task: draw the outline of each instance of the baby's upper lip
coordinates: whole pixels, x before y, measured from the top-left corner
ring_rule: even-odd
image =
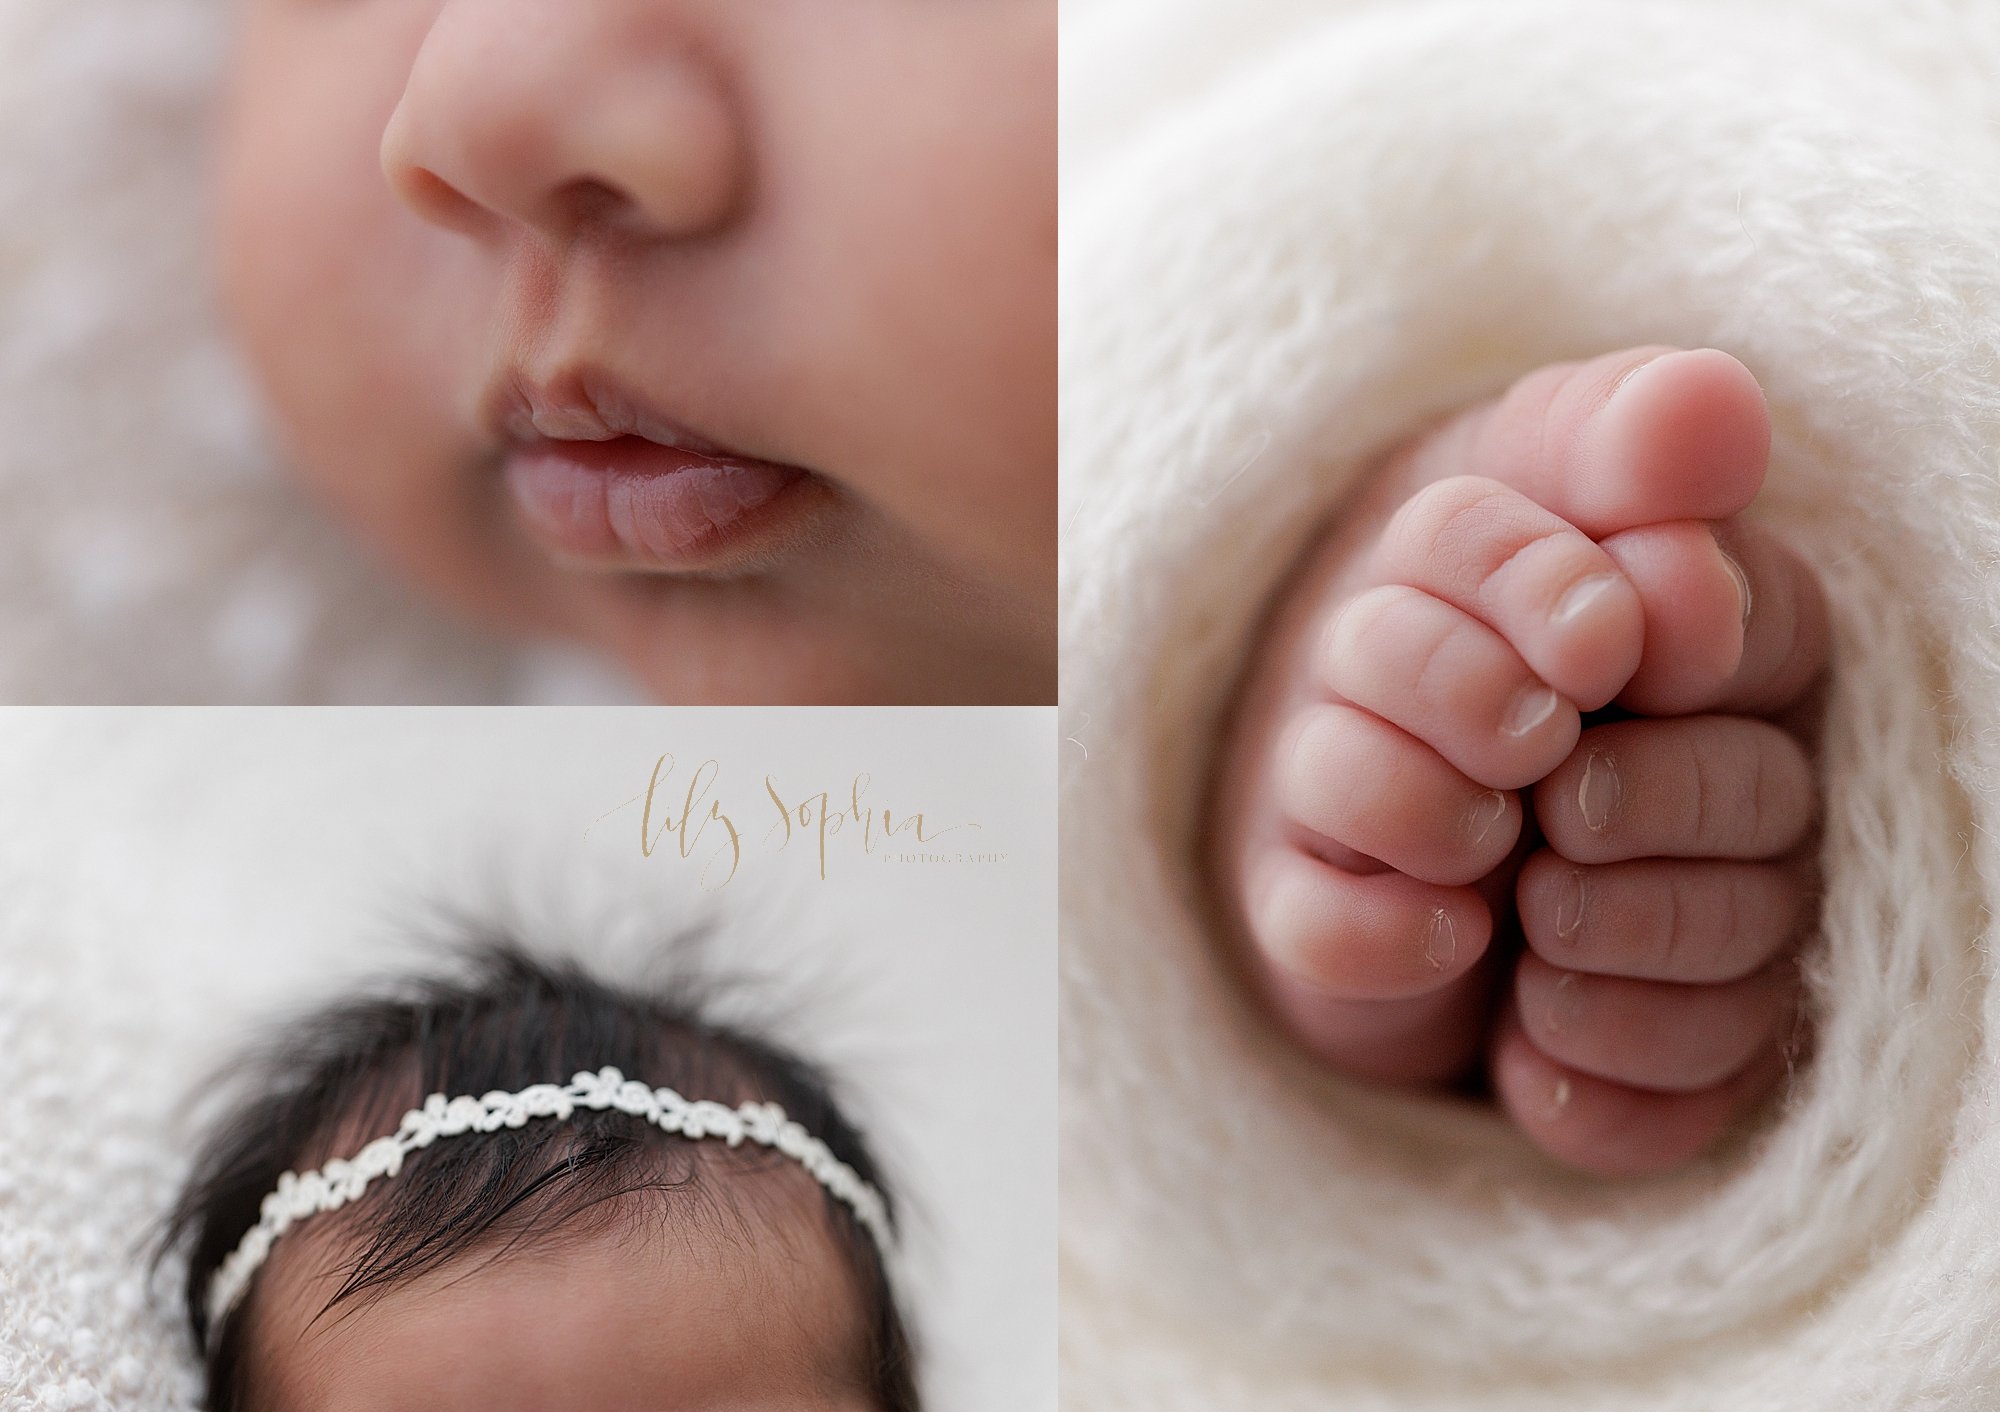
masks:
[[[518,445],[541,440],[604,441],[631,436],[717,458],[754,460],[696,433],[655,408],[608,372],[581,366],[570,366],[540,377],[518,368],[505,371],[492,385],[481,406],[481,420],[497,441]]]

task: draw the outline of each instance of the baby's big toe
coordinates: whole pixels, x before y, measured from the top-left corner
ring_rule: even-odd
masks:
[[[1645,524],[1687,519],[1721,520],[1739,513],[1755,499],[1768,468],[1770,417],[1759,385],[1742,363],[1718,350],[1645,347],[1540,369],[1524,377],[1500,398],[1459,416],[1410,451],[1418,476],[1486,475],[1506,483],[1596,538]]]

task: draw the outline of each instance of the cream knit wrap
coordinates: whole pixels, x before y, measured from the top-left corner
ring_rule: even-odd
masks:
[[[1991,985],[2000,747],[2000,5],[1902,0],[1735,3],[1339,3],[1335,0],[1082,0],[1065,12],[1063,331],[1064,586],[1064,1388],[1072,1412],[1289,1409],[1974,1409],[2000,1406],[2000,1019]],[[1778,428],[1773,472],[1754,511],[1818,566],[1835,609],[1837,674],[1825,747],[1827,896],[1807,975],[1819,1016],[1817,1052],[1763,1125],[1699,1168],[1656,1183],[1617,1186],[1561,1176],[1493,1115],[1353,1087],[1317,1072],[1275,1042],[1223,973],[1194,909],[1192,843],[1219,713],[1272,585],[1375,454],[1439,411],[1494,392],[1539,363],[1653,341],[1731,350],[1763,380]]]

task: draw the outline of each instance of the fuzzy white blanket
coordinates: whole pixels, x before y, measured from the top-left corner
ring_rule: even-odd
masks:
[[[176,1261],[149,1284],[144,1247],[191,1157],[193,1089],[251,1036],[300,1007],[326,1003],[356,978],[434,964],[439,908],[516,921],[528,946],[582,957],[613,979],[638,980],[686,968],[661,965],[660,937],[707,920],[715,929],[704,969],[747,979],[725,1011],[831,1065],[907,1199],[900,1255],[907,1305],[923,1339],[930,1404],[945,1412],[1055,1412],[1053,865],[1052,711],[740,712],[690,709],[251,711],[142,709],[127,711],[0,711],[0,1394],[0,1412],[193,1412],[197,1361],[175,1298]],[[938,840],[938,852],[966,838],[1002,862],[907,861],[879,837],[865,854],[856,829],[831,839],[822,881],[812,838],[783,845],[761,787],[766,771],[788,797],[840,787],[861,769],[876,804],[981,828]],[[672,839],[642,856],[638,796],[660,751],[721,764],[714,792],[746,837],[740,871],[705,888]]]
[[[2000,823],[2000,8],[1977,0],[1347,3],[1331,0],[1081,0],[1065,13],[1062,336],[1065,578],[1063,973],[1065,1404],[1076,1412],[1329,1409],[1742,1412],[2000,1406],[2000,998],[1992,984]],[[1838,672],[1826,749],[1828,891],[1809,978],[1820,1020],[1817,1053],[1761,1127],[1694,1171],[1645,1185],[1609,1185],[1559,1175],[1490,1113],[1345,1085],[1275,1043],[1223,973],[1198,918],[1191,843],[1220,709],[1271,586],[1376,453],[1440,410],[1492,393],[1536,364],[1650,341],[1728,348],[1758,372],[1777,418],[1776,469],[1755,512],[1811,556],[1836,604]]]
[[[0,7],[0,701],[49,703],[368,702],[396,703],[638,700],[621,679],[567,651],[510,646],[432,612],[298,495],[281,471],[215,314],[207,192],[214,109],[236,5],[218,0],[9,0]]]

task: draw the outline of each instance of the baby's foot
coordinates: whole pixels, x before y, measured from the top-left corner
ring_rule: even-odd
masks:
[[[1646,349],[1544,370],[1400,451],[1293,584],[1251,673],[1220,774],[1213,857],[1258,985],[1289,1030],[1347,1073],[1396,1082],[1447,1082],[1489,1055],[1498,1099],[1544,1150],[1576,1166],[1609,1174],[1654,1171],[1693,1156],[1774,1079],[1796,983],[1785,956],[1805,909],[1807,880],[1793,856],[1814,824],[1813,774],[1798,737],[1768,722],[1803,699],[1825,660],[1825,614],[1816,584],[1797,559],[1752,526],[1728,522],[1756,496],[1768,458],[1769,424],[1755,380],[1726,354]]]

